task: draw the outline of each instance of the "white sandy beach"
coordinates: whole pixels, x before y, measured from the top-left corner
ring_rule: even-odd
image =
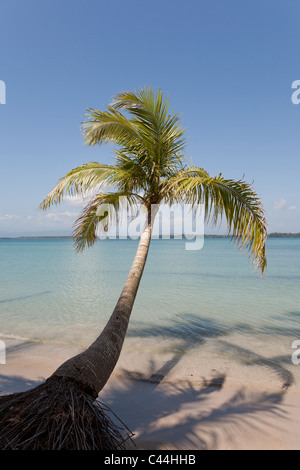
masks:
[[[274,380],[265,380],[263,371],[260,376],[252,374],[245,375],[245,369],[228,363],[220,363],[218,368],[202,364],[199,357],[199,364],[192,363],[188,357],[183,357],[176,364],[172,357],[161,363],[161,358],[154,357],[146,363],[142,354],[133,354],[131,346],[127,344],[112,376],[100,395],[100,399],[112,409],[134,434],[134,439],[137,449],[178,449],[183,450],[212,449],[300,449],[300,390],[297,366],[293,366],[294,380],[287,388],[283,387],[283,373],[279,370],[274,375]],[[43,381],[67,358],[78,352],[75,348],[65,348],[58,345],[23,342],[9,339],[5,339],[7,354],[6,364],[0,365],[0,394],[22,391]]]

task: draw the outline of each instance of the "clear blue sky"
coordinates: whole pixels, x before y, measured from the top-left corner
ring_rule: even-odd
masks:
[[[270,231],[300,231],[300,192],[299,185],[300,163],[300,106],[292,103],[292,82],[300,79],[300,4],[298,0],[154,0],[150,1],[138,0],[91,0],[87,2],[75,0],[1,0],[0,55],[0,79],[6,83],[6,104],[0,104],[0,155],[1,161],[0,234],[69,231],[79,208],[69,204],[53,209],[48,215],[36,209],[42,199],[68,170],[90,160],[109,162],[113,153],[110,147],[84,147],[79,125],[88,106],[103,109],[116,92],[150,85],[160,88],[171,97],[172,108],[182,114],[188,137],[187,158],[206,169],[212,176],[221,173],[228,178],[244,178],[253,183],[265,206]]]

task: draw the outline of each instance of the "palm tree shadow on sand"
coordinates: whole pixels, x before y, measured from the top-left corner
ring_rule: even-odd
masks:
[[[131,379],[153,381],[158,383],[165,378],[172,369],[174,369],[186,354],[204,345],[207,340],[215,340],[215,350],[219,352],[221,358],[225,352],[233,360],[247,367],[256,366],[261,367],[274,374],[281,385],[282,389],[287,389],[294,384],[294,377],[291,372],[285,365],[291,364],[291,356],[283,356],[266,357],[251,350],[230,342],[230,336],[236,331],[240,332],[246,330],[247,334],[252,336],[261,334],[261,330],[250,325],[242,324],[231,325],[230,327],[224,325],[215,320],[193,314],[179,314],[174,318],[170,319],[165,325],[157,325],[149,326],[149,324],[135,323],[133,328],[128,331],[128,337],[153,338],[160,338],[161,342],[166,339],[174,340],[171,347],[173,353],[173,357],[162,365],[157,371],[153,369],[150,377],[144,374],[122,370],[123,374],[131,378]],[[270,328],[268,335],[279,333]],[[283,329],[278,329],[281,333],[285,333]]]
[[[282,407],[282,403],[285,392],[271,393],[239,390],[221,395],[222,388],[225,381],[225,376],[216,374],[214,378],[205,382],[200,386],[192,383],[178,384],[149,383],[127,379],[123,380],[121,384],[110,387],[104,388],[102,397],[121,419],[126,419],[126,423],[134,434],[133,441],[139,449],[216,449],[226,447],[241,433],[254,433],[262,439],[270,419],[276,417],[278,427],[278,419],[285,420],[286,414]]]
[[[14,393],[27,390],[36,386],[43,382],[44,378],[42,377],[36,380],[25,378],[21,376],[15,375],[7,376],[9,375],[0,374],[0,396],[5,394]]]
[[[283,365],[288,359],[280,356],[268,358],[235,344],[230,343],[230,335],[234,328],[228,329],[214,320],[189,314],[180,316],[163,326],[159,325],[151,327],[136,323],[128,334],[132,337],[152,337],[173,339],[174,343],[172,347],[173,357],[163,363],[157,363],[150,359],[143,372],[121,369],[120,373],[125,379],[118,384],[104,388],[102,399],[108,402],[121,418],[125,415],[128,426],[136,435],[137,447],[144,448],[212,449],[230,445],[231,440],[237,439],[240,433],[253,433],[262,440],[268,426],[271,431],[273,418],[284,420],[287,414],[283,407],[283,399],[287,389],[294,383],[293,374]],[[223,390],[226,379],[225,374],[215,370],[212,377],[202,378],[201,384],[190,381],[184,383],[168,381],[168,374],[175,368],[185,354],[204,344],[209,339],[216,339],[216,344],[221,354],[227,352],[245,367],[258,366],[275,375],[279,384],[277,392],[271,392],[240,389],[234,390]],[[236,329],[241,330],[239,324]]]

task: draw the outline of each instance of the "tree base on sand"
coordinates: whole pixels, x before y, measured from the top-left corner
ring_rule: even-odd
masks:
[[[116,450],[125,449],[127,441],[131,440],[132,434],[120,420],[121,426],[114,424],[110,416],[111,410],[85,392],[81,390],[79,384],[73,381],[55,377],[51,377],[42,384],[28,391],[7,395],[0,397],[0,450]]]

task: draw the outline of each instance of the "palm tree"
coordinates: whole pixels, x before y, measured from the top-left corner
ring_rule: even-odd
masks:
[[[114,310],[103,331],[87,350],[68,360],[58,368],[46,383],[52,387],[52,394],[57,397],[57,387],[64,385],[64,391],[72,386],[76,388],[76,396],[89,396],[95,399],[108,380],[119,358],[134,302],[147,258],[155,216],[160,204],[165,203],[170,205],[181,202],[204,207],[205,219],[215,224],[220,218],[225,217],[229,231],[238,246],[247,249],[260,270],[264,273],[266,266],[265,242],[266,238],[266,223],[260,199],[251,186],[242,180],[224,179],[221,174],[213,178],[199,166],[186,166],[183,154],[185,145],[184,132],[179,116],[169,110],[170,104],[160,90],[156,91],[149,87],[139,91],[118,93],[105,111],[89,109],[82,128],[86,144],[93,146],[97,144],[110,143],[115,145],[115,160],[113,165],[90,162],[74,169],[61,178],[58,183],[40,205],[43,210],[61,202],[66,195],[76,195],[93,194],[80,216],[75,222],[74,241],[77,252],[95,243],[98,228],[105,229],[116,222],[116,215],[120,210],[120,200],[125,198],[132,212],[142,203],[146,211],[145,223],[136,254],[123,289]],[[102,207],[108,208],[108,217],[103,217]]]

